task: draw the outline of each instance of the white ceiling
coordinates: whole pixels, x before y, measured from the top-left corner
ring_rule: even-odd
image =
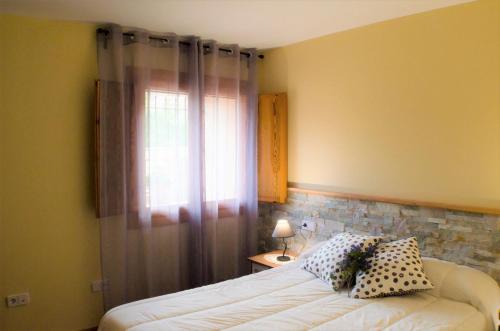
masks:
[[[268,48],[281,46],[328,34],[394,18],[467,2],[473,0],[252,0],[95,0],[0,0],[0,11],[20,15],[92,22],[110,22],[157,31],[196,35],[206,38],[215,39],[223,43],[238,43],[246,47]]]

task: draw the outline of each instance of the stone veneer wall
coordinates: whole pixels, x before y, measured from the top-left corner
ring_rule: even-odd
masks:
[[[289,241],[293,250],[300,251],[308,241],[324,240],[339,232],[347,231],[360,234],[382,235],[388,239],[392,240],[414,236],[418,239],[420,249],[423,256],[434,257],[469,266],[486,272],[500,283],[500,216],[457,211],[435,208],[419,207],[380,202],[335,198],[324,195],[316,195],[288,191],[287,204],[259,203],[259,250],[262,252],[278,248],[281,242],[270,237],[278,218],[287,218],[296,230],[296,236]],[[316,224],[316,232],[310,232],[299,229],[304,220],[313,220]]]

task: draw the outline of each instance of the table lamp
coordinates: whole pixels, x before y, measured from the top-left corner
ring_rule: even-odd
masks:
[[[290,259],[290,257],[285,255],[287,248],[287,243],[285,239],[286,238],[293,237],[295,234],[289,224],[288,220],[283,219],[279,219],[281,220],[278,220],[275,228],[272,234],[273,239],[274,238],[282,238],[284,244],[284,248],[283,255],[277,257],[277,260],[282,262],[291,260]]]

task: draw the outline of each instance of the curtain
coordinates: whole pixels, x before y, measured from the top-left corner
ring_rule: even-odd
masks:
[[[195,37],[181,37],[174,34],[152,34],[143,30],[125,31],[118,25],[106,26],[107,33],[97,33],[100,87],[99,100],[100,114],[98,150],[98,195],[100,210],[101,242],[101,259],[104,284],[104,304],[106,310],[123,303],[212,283],[243,275],[249,272],[247,257],[255,253],[257,242],[256,230],[257,208],[256,124],[257,118],[256,54],[254,49],[245,49],[246,54],[241,54],[238,45],[219,46],[215,41],[205,41]]]

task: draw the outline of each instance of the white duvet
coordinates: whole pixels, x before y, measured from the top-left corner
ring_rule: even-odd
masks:
[[[281,267],[212,285],[126,304],[110,310],[102,319],[99,330],[103,331],[196,330],[361,330],[491,330],[495,328],[497,311],[500,306],[500,291],[496,282],[487,275],[473,269],[434,259],[424,259],[425,270],[435,286],[434,290],[403,297],[393,297],[365,300],[349,298],[346,292],[335,292],[319,279],[300,268],[300,261]]]

